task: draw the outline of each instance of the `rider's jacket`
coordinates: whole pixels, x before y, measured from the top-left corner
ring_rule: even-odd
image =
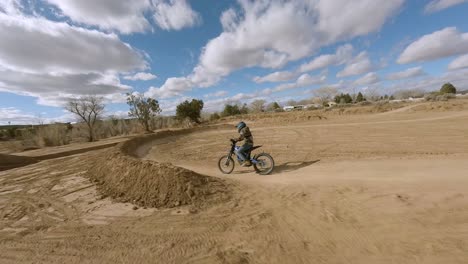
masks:
[[[249,127],[246,126],[239,131],[240,135],[240,137],[236,140],[239,141],[245,140],[244,144],[248,144],[253,145],[253,137],[250,131]]]

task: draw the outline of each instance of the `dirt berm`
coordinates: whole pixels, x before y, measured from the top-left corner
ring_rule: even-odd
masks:
[[[198,130],[215,129],[220,127],[208,127],[206,128],[197,128],[169,131],[163,131],[153,134],[138,137],[122,143],[94,157],[92,167],[88,172],[91,179],[96,182],[101,193],[105,196],[109,196],[121,202],[131,202],[140,206],[153,207],[172,207],[184,205],[192,205],[198,207],[204,207],[230,199],[234,184],[219,178],[202,175],[195,172],[166,163],[139,159],[150,149],[153,141],[166,137],[191,133]]]
[[[38,162],[38,160],[34,158],[30,157],[17,156],[13,155],[4,154],[0,154],[0,171],[11,169],[15,168],[20,167]]]

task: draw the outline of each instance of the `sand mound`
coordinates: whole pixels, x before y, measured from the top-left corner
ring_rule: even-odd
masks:
[[[37,160],[33,158],[29,157],[17,156],[14,155],[0,154],[0,171],[28,165],[37,162]]]
[[[195,129],[173,131],[164,131],[156,134],[139,137],[120,144],[116,147],[107,151],[94,159],[92,167],[89,171],[89,176],[97,183],[102,194],[123,202],[132,202],[141,206],[154,207],[173,207],[183,205],[193,205],[201,207],[229,199],[231,194],[231,185],[222,179],[202,175],[186,169],[175,166],[169,163],[161,163],[153,161],[146,161],[139,159],[151,146],[151,141],[171,135],[178,135],[191,132]]]

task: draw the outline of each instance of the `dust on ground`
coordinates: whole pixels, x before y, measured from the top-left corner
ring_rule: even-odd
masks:
[[[189,206],[165,209],[147,209],[128,203],[113,202],[96,190],[96,185],[87,178],[92,166],[100,166],[89,159],[94,155],[105,157],[106,150],[46,161],[0,173],[0,259],[6,263],[107,263],[112,262],[157,263],[465,263],[468,258],[468,196],[467,192],[468,150],[468,110],[456,107],[439,110],[435,108],[428,111],[413,107],[383,115],[374,113],[339,115],[329,115],[327,119],[304,118],[288,123],[282,122],[283,114],[278,122],[257,120],[250,122],[255,141],[275,158],[277,168],[271,176],[258,176],[249,168],[236,168],[231,176],[220,175],[216,167],[217,159],[228,151],[230,137],[235,136],[235,130],[227,128],[209,129],[188,134],[171,134],[144,143],[143,162],[134,157],[136,164],[169,162],[202,175],[208,175],[234,184],[231,199],[200,209]]]

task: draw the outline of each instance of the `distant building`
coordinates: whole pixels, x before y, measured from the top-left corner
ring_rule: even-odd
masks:
[[[284,106],[283,109],[285,111],[290,111],[294,110],[294,106]]]
[[[305,109],[314,108],[312,109],[321,108],[324,107],[320,104],[307,104],[309,105],[305,105],[304,108]]]
[[[410,97],[409,96],[408,101],[415,102],[423,101],[426,99],[422,98],[416,98]]]

